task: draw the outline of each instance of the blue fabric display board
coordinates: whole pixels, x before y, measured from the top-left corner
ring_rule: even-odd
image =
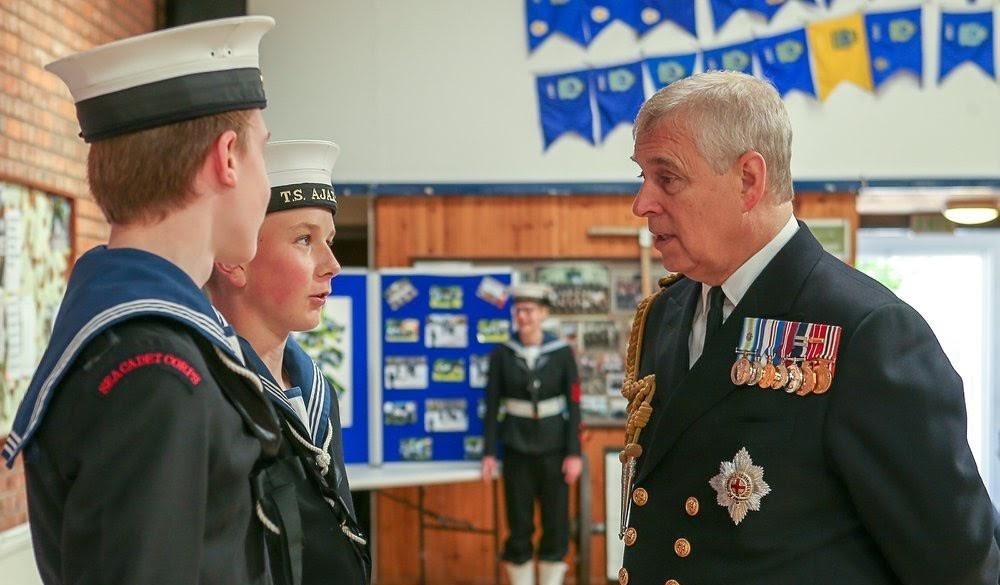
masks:
[[[343,438],[345,463],[367,463],[369,459],[368,352],[368,276],[364,270],[346,270],[332,280],[332,294],[328,298],[320,325],[312,331],[297,334],[297,339],[304,349],[318,364],[338,396]]]
[[[489,353],[496,344],[509,338],[511,321],[507,291],[511,278],[511,273],[497,270],[440,273],[416,270],[392,270],[381,272],[381,314],[382,460],[386,462],[413,461],[458,461],[479,459],[482,454],[483,417],[485,413],[485,387]]]

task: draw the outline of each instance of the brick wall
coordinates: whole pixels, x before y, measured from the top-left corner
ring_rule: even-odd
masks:
[[[0,0],[0,180],[23,184],[73,199],[74,218],[73,229],[74,252],[77,256],[106,240],[107,226],[100,211],[90,198],[86,182],[86,145],[78,136],[79,128],[70,94],[60,80],[44,70],[44,64],[56,58],[118,39],[154,30],[158,20],[158,0]],[[0,531],[27,521],[23,474],[19,463],[12,471],[0,465]]]

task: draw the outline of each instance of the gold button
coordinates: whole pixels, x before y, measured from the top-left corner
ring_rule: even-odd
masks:
[[[697,498],[693,497],[688,497],[685,503],[685,509],[686,513],[690,516],[696,516],[699,512],[700,508],[700,504]]]
[[[663,584],[666,585],[680,585],[678,581],[673,579],[669,579]]]
[[[623,539],[626,546],[632,546],[636,542],[637,538],[637,530],[633,527],[629,527],[625,532]]]
[[[618,578],[619,585],[627,585],[629,581],[629,575],[627,570],[623,567],[619,569]]]
[[[678,557],[684,558],[688,556],[691,552],[691,546],[688,540],[680,538],[675,541],[674,546],[674,550]]]
[[[632,496],[633,502],[638,506],[644,506],[648,501],[648,493],[645,489],[640,487],[634,490]]]

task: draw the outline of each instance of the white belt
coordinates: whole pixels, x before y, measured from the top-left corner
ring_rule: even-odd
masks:
[[[504,406],[507,414],[513,416],[524,418],[535,419],[545,418],[562,414],[566,409],[567,403],[565,395],[551,398],[539,401],[537,403],[527,400],[514,399],[510,398],[504,399]]]

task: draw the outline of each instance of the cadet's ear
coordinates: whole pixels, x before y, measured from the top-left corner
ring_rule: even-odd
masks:
[[[215,275],[223,279],[231,285],[238,288],[242,288],[246,286],[247,280],[245,266],[238,264],[231,264],[216,262],[214,268]]]

